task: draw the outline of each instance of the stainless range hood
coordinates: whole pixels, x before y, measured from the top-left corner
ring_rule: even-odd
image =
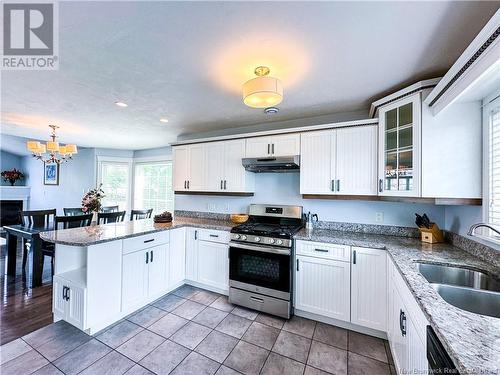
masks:
[[[242,164],[246,170],[257,173],[284,172],[299,172],[300,166],[300,158],[299,154],[294,156],[273,157],[257,158],[242,158]]]

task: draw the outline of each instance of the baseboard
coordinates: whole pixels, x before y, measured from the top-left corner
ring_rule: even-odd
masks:
[[[387,340],[387,334],[386,332],[373,329],[357,325],[352,323],[339,320],[304,311],[295,309],[295,315],[313,320],[332,325],[364,334],[376,337]]]
[[[195,287],[210,291],[224,295],[228,296],[228,290],[218,288],[210,286],[205,284],[190,280],[185,280],[184,283]]]

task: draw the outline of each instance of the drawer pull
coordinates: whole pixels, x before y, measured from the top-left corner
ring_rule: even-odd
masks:
[[[315,251],[319,252],[328,253],[329,251],[330,250],[324,249],[315,248]]]
[[[264,300],[263,299],[252,296],[248,298],[251,299],[249,300],[260,303],[264,303]]]
[[[219,236],[214,234],[210,234],[209,236],[214,238],[218,238]]]
[[[153,242],[155,240],[153,239],[147,239],[149,240],[144,240],[144,244],[145,243]]]

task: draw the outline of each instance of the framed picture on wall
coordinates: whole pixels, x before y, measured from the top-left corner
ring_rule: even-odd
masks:
[[[44,185],[59,185],[59,164],[55,163],[44,163]]]

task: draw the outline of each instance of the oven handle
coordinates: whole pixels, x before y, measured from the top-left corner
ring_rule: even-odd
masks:
[[[282,249],[277,249],[260,246],[245,244],[230,241],[229,244],[230,247],[245,249],[250,250],[259,251],[269,253],[284,255],[291,255],[291,251],[290,250]]]

